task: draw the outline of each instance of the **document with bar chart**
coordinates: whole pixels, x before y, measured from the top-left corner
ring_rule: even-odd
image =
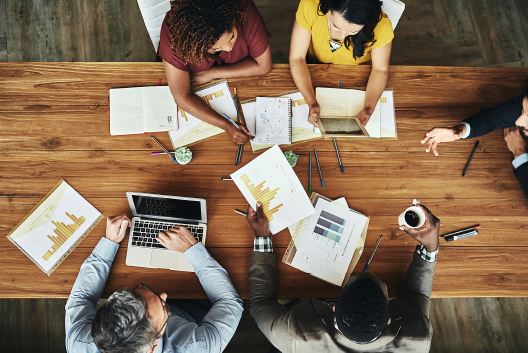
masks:
[[[275,145],[246,165],[231,175],[231,177],[249,204],[255,208],[256,202],[261,202],[265,213],[270,223],[270,231],[275,234],[292,224],[312,214],[314,209],[300,181],[284,156],[278,145]]]
[[[341,285],[343,281],[368,218],[360,213],[354,212],[349,209],[320,198],[315,206],[315,210],[302,234],[298,234],[295,239],[296,251],[295,256],[291,262],[291,266],[325,280],[336,285]]]
[[[104,216],[62,179],[52,190],[26,217],[7,237],[45,272],[49,275],[102,218]]]

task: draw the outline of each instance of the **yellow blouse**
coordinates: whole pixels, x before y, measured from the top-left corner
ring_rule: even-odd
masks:
[[[327,19],[326,15],[322,16],[318,12],[319,0],[301,0],[296,15],[296,20],[302,28],[310,31],[312,36],[310,45],[308,51],[308,57],[312,63],[323,63],[349,65],[369,64],[371,59],[371,49],[382,47],[391,42],[394,37],[392,23],[385,13],[382,13],[382,18],[374,30],[374,39],[376,42],[371,46],[366,48],[363,56],[354,60],[352,44],[349,50],[344,45],[332,53],[329,42],[330,36],[328,30]]]

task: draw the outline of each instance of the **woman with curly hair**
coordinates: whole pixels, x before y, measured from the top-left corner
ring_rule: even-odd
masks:
[[[167,13],[161,29],[159,55],[163,60],[166,75],[172,95],[179,107],[205,122],[223,129],[228,133],[235,144],[244,144],[251,135],[244,126],[242,132],[207,105],[204,101],[191,91],[191,84],[198,85],[217,78],[245,77],[263,75],[271,71],[271,53],[269,43],[270,35],[267,31],[263,20],[253,0],[179,0],[172,2],[172,9]]]
[[[310,108],[308,121],[316,126],[320,110],[320,106],[315,96],[306,60],[312,63],[322,63],[348,65],[371,64],[372,70],[367,84],[365,100],[363,110],[357,115],[363,124],[367,123],[387,83],[392,42],[394,35],[392,25],[387,15],[382,12],[381,8],[382,2],[378,0],[301,0],[296,15],[296,20],[293,27],[289,59],[291,72],[295,82]]]

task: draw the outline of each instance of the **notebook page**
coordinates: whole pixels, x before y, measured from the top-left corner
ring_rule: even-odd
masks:
[[[347,116],[351,116],[356,117],[359,113],[362,109],[363,111],[365,96],[365,91],[363,91],[352,89],[346,89],[347,93],[348,111]]]
[[[316,87],[316,98],[319,103],[321,108],[320,113],[321,116],[348,116],[348,105],[347,90],[331,88]]]
[[[173,97],[168,86],[152,86],[143,88],[144,125],[145,132],[152,132],[177,130],[178,126],[177,121],[177,107]]]
[[[255,143],[284,144],[291,144],[291,98],[256,97],[256,128]]]
[[[123,135],[144,133],[143,110],[143,87],[134,87],[132,88],[128,88],[110,89],[109,97],[110,103],[110,135]]]
[[[385,90],[382,95],[380,99],[381,105],[381,137],[396,137],[396,127],[394,103],[393,92],[392,90]]]

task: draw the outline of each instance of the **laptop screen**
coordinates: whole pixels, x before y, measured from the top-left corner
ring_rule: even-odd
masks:
[[[132,195],[132,199],[135,207],[136,213],[143,216],[160,216],[165,217],[185,219],[198,221],[202,219],[202,215],[200,201],[180,199],[176,199],[137,195]]]

